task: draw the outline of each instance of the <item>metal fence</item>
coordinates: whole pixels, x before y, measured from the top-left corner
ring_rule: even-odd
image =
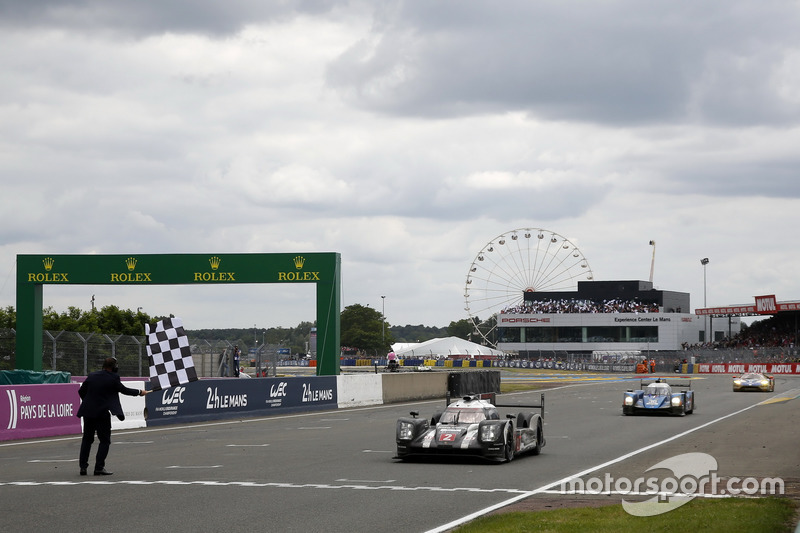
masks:
[[[655,360],[658,372],[671,371],[685,359],[687,362],[702,363],[773,363],[800,362],[800,352],[794,345],[785,347],[725,348],[701,347],[690,347],[684,350],[658,351],[642,351],[637,355],[610,355],[601,359],[596,358],[592,353],[574,353],[563,351],[530,351],[520,354],[512,359],[532,361],[550,361],[568,364],[585,364],[601,362],[610,363],[637,363],[644,359]]]
[[[120,375],[128,377],[147,376],[149,371],[145,336],[112,335],[62,331],[57,332],[44,330],[42,341],[42,369],[68,372],[76,376],[83,376],[102,367],[103,360],[108,357],[117,357]],[[245,342],[220,340],[194,339],[189,336],[193,360],[199,377],[208,377],[226,375],[232,375],[233,361],[232,357],[234,345],[244,346]],[[16,335],[14,329],[0,329],[0,370],[16,370]],[[266,363],[273,362],[273,366],[279,346],[263,345],[256,350],[256,361]],[[249,366],[251,355],[244,352],[239,366]]]
[[[800,352],[793,346],[785,347],[766,347],[744,348],[690,348],[684,351],[677,352],[681,359],[694,357],[694,362],[699,363],[775,363],[794,362],[800,360]]]
[[[43,335],[42,370],[69,371],[72,375],[81,376],[101,368],[104,359],[112,356],[117,358],[121,376],[133,377],[144,376],[149,373],[145,336],[111,335],[61,331],[57,332],[44,330]],[[640,358],[655,359],[659,371],[670,370],[685,359],[690,362],[701,363],[779,363],[800,361],[800,354],[795,346],[784,347],[726,348],[691,347],[685,350],[667,351],[643,351],[637,357],[614,360],[618,363],[635,363]],[[194,363],[199,377],[231,375],[233,366],[232,355],[234,345],[246,346],[246,342],[238,341],[195,339],[189,336]],[[240,366],[248,367],[253,359],[259,371],[272,369],[273,375],[280,358],[279,351],[282,347],[278,345],[263,344],[253,353],[243,352]],[[558,361],[566,363],[585,363],[600,362],[593,359],[591,354],[550,351],[541,350],[522,353],[512,359],[532,361]],[[0,329],[0,370],[16,370],[16,337],[14,329]]]

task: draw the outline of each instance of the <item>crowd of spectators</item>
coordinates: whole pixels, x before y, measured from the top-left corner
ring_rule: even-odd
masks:
[[[771,347],[782,347],[787,348],[793,345],[795,341],[796,331],[797,326],[794,320],[788,320],[788,316],[782,317],[778,314],[766,320],[753,322],[750,326],[744,329],[732,339],[726,343],[726,347],[737,348],[756,348],[760,346]]]
[[[694,352],[703,351],[707,352],[702,362],[729,362],[734,359],[739,360],[745,354],[754,361],[764,363],[777,363],[800,362],[796,345],[797,325],[797,319],[796,314],[776,314],[766,319],[756,321],[748,326],[744,325],[741,331],[731,338],[726,338],[713,342],[693,344],[683,343],[683,349]],[[738,352],[738,357],[729,355]]]
[[[797,324],[795,315],[783,315],[778,314],[762,320],[757,320],[748,326],[743,324],[741,331],[731,338],[725,338],[715,342],[688,345],[684,344],[684,349],[695,348],[727,349],[794,348],[797,332]]]
[[[641,302],[637,299],[630,300],[616,299],[598,301],[590,299],[571,299],[526,301],[522,304],[508,307],[502,310],[501,313],[527,314],[559,314],[582,313],[659,313],[659,306],[654,303]]]

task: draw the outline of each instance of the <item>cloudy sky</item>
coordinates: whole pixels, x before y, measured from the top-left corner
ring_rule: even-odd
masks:
[[[648,280],[655,239],[654,286],[691,294],[692,310],[704,304],[704,271],[699,259],[707,257],[707,305],[752,303],[755,295],[775,294],[779,301],[800,300],[800,149],[800,5],[795,1],[761,0],[658,1],[380,1],[137,0],[0,0],[0,306],[16,306],[16,254],[341,252],[343,306],[360,303],[385,310],[389,324],[440,326],[465,317],[465,281],[471,264],[490,241],[517,228],[541,228],[568,238],[586,258],[596,280]],[[315,317],[313,285],[126,288],[103,286],[46,287],[44,304],[62,312],[69,306],[111,305],[182,317],[187,328],[292,326]]]

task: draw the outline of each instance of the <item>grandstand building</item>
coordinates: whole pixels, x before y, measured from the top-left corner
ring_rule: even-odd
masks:
[[[518,353],[520,357],[539,357],[547,354],[601,352],[673,351],[711,339],[730,338],[741,330],[740,318],[731,316],[715,320],[690,313],[690,295],[686,293],[654,289],[651,281],[578,281],[577,291],[563,292],[525,292],[523,304],[504,310],[497,314],[498,350]]]

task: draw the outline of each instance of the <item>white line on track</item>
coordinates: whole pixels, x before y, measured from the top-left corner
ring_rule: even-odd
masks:
[[[483,509],[441,526],[427,531],[426,533],[442,533],[479,517],[537,494],[544,494],[554,487],[561,486],[571,481],[644,452],[658,447],[716,423],[744,412],[755,407],[760,404],[754,404],[696,427],[655,443],[633,451],[601,464],[530,491],[524,493],[507,500]]]
[[[74,462],[78,460],[79,459],[64,459],[56,460],[58,459],[54,459],[50,460],[30,460],[26,462],[31,463],[49,463],[68,462]]]
[[[40,482],[18,481],[0,481],[0,486],[64,486],[87,485],[167,485],[186,486],[197,485],[226,487],[230,486],[239,487],[270,488],[293,488],[367,490],[410,491],[442,492],[453,493],[465,492],[472,493],[497,493],[526,494],[529,492],[519,489],[511,489],[499,488],[489,489],[474,487],[458,487],[452,488],[446,487],[424,486],[411,487],[394,485],[365,485],[361,483],[383,483],[376,481],[365,481],[339,484],[311,483],[300,484],[296,483],[268,482],[236,482],[165,480],[155,481],[133,480],[109,481],[56,481]],[[167,467],[171,468],[193,468],[191,467]]]
[[[334,480],[338,482],[357,483],[393,483],[397,481],[393,479],[387,480],[362,480],[348,479],[343,478]]]
[[[194,466],[190,466],[172,465],[174,466],[169,466],[165,468],[172,469],[201,469],[216,468],[220,468],[224,465],[208,465],[202,466],[204,465]]]

